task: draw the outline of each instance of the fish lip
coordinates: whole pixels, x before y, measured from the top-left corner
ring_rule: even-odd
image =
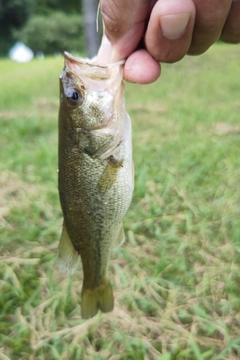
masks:
[[[125,65],[126,59],[121,60],[113,63],[111,63],[104,65],[97,64],[95,61],[96,59],[96,57],[92,59],[83,59],[79,57],[75,56],[66,51],[64,51],[64,59],[73,62],[78,65],[88,65],[92,67],[100,68],[105,69],[111,69],[117,66]]]
[[[78,65],[80,65],[84,64],[89,65],[93,67],[108,69],[108,65],[99,65],[93,62],[95,60],[88,59],[84,60],[81,58],[73,55],[66,51],[64,51],[64,59],[69,60],[72,62],[73,62]]]

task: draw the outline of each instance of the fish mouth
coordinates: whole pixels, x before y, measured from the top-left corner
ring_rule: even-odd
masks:
[[[64,54],[65,65],[72,70],[76,70],[80,71],[81,75],[83,75],[91,79],[98,80],[108,80],[111,78],[112,72],[114,68],[121,67],[124,65],[125,61],[126,60],[122,60],[114,63],[103,65],[98,64],[95,62],[97,58],[89,59],[84,59],[74,56],[71,54],[65,51]]]
[[[104,65],[102,63],[101,65],[96,63],[96,59],[98,58],[94,57],[93,59],[83,59],[76,56],[74,56],[66,51],[64,53],[64,58],[73,62],[79,65],[86,64],[91,65],[89,66],[94,66],[98,68],[112,68],[118,66],[124,65],[126,61],[125,59],[115,62]]]
[[[88,78],[96,80],[108,80],[111,76],[108,66],[99,65],[95,64],[92,60],[88,59],[84,60],[80,58],[74,56],[67,52],[64,52],[65,65],[71,70],[73,71],[80,72],[80,73]]]

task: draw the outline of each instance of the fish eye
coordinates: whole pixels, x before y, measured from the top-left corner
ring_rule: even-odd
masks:
[[[82,94],[75,90],[74,90],[68,94],[67,95],[67,99],[69,103],[69,104],[74,106],[81,105],[83,101],[83,97]]]
[[[77,101],[79,97],[78,92],[74,91],[71,97],[71,99],[75,101],[76,99]]]

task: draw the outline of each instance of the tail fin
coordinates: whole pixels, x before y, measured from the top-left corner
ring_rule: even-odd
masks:
[[[69,274],[73,274],[77,268],[79,264],[79,256],[72,243],[69,237],[65,224],[63,223],[62,235],[61,236],[60,243],[58,249],[58,253],[57,266],[60,272]]]
[[[113,310],[114,305],[114,301],[112,287],[110,282],[109,279],[105,279],[104,283],[100,286],[95,289],[89,289],[84,287],[84,285],[83,284],[82,295],[82,303],[81,307],[82,317],[85,319],[90,318],[96,315],[99,309],[103,312],[109,312]]]

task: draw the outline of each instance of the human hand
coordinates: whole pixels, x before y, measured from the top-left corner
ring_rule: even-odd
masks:
[[[101,0],[100,6],[104,24],[105,32],[98,56],[99,63],[119,61],[118,60],[127,59],[124,68],[124,79],[131,82],[144,83],[150,83],[156,80],[160,75],[160,62],[172,63],[181,60],[186,54],[193,55],[199,55],[203,53],[215,42],[219,39],[231,43],[240,43],[240,0],[126,0]],[[139,46],[142,40],[144,40],[143,46]]]

